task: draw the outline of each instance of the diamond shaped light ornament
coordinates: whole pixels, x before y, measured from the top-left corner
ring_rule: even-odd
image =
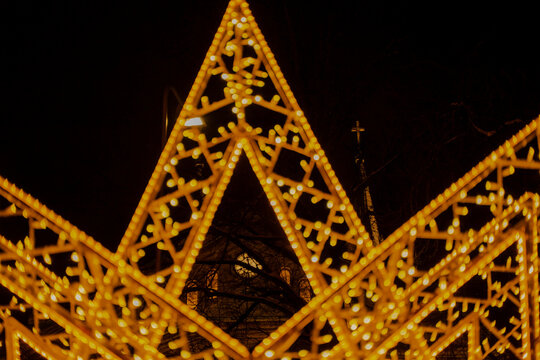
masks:
[[[229,4],[222,21],[143,196],[117,252],[118,256],[151,277],[172,296],[179,297],[182,292],[231,177],[241,156],[246,156],[271,206],[280,225],[309,281],[315,295],[320,293],[372,248],[371,242],[310,127],[245,1],[232,0]],[[344,321],[335,316],[330,323],[332,337],[339,336],[342,343],[348,342],[343,332]],[[143,265],[159,251],[162,265],[148,271]],[[155,330],[156,339],[165,332],[165,325]],[[334,311],[330,307],[326,313],[330,319]],[[286,332],[287,324],[278,330]]]

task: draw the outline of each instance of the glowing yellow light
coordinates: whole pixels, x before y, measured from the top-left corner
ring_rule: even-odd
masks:
[[[13,297],[0,322],[13,325],[11,313],[32,308],[44,318],[50,318],[66,331],[61,353],[76,358],[77,354],[115,360],[132,356],[125,345],[133,346],[134,360],[163,358],[157,346],[163,333],[178,334],[179,339],[168,343],[170,349],[178,350],[181,358],[347,358],[379,359],[387,353],[395,360],[398,352],[391,350],[401,342],[414,343],[405,358],[433,358],[465,332],[474,332],[468,336],[469,356],[481,357],[480,351],[517,352],[523,360],[532,357],[531,345],[539,338],[538,263],[538,238],[515,228],[524,221],[530,230],[538,220],[539,195],[530,193],[515,199],[503,187],[503,180],[522,169],[539,170],[536,147],[538,120],[531,123],[459,180],[376,247],[368,236],[285,80],[245,1],[232,0],[185,104],[160,160],[116,254],[110,253],[98,243],[0,177],[0,196],[7,201],[4,216],[23,217],[33,230],[17,244],[0,237],[3,254],[13,261],[1,267],[0,284],[23,300]],[[251,351],[178,299],[243,150],[246,155],[309,281],[315,297],[295,315]],[[312,335],[313,349],[294,351],[283,346],[291,332],[303,331],[300,325],[318,321],[331,325],[334,335]],[[238,114],[207,143],[201,115],[226,107]],[[287,121],[267,132],[250,124],[248,106],[259,107],[285,115]],[[274,172],[278,155],[285,149],[305,157],[300,163],[301,178]],[[454,295],[470,278],[483,279],[491,300],[461,299]],[[426,247],[418,243],[439,246],[442,239],[447,254],[426,270],[413,267]],[[330,215],[317,221],[304,218],[296,211],[301,195],[315,203],[321,202]],[[156,248],[170,252],[174,264],[145,276],[138,269],[146,269]],[[186,350],[185,331],[198,332],[213,345],[201,355]],[[461,229],[473,221],[467,218],[469,207],[474,214],[478,208],[491,210],[493,217],[470,232]],[[225,81],[222,100],[204,95],[209,76],[221,76]],[[513,317],[507,322],[488,320],[490,308],[512,306],[521,319]],[[207,168],[209,178],[180,175],[185,158]],[[32,233],[37,230],[58,232],[58,243],[43,249]],[[20,328],[17,336],[45,358],[56,358],[47,354],[38,335],[25,336]],[[494,346],[479,330],[479,320],[503,335]],[[426,331],[421,321],[434,312],[448,313],[448,317]],[[179,198],[191,212],[189,221],[178,219],[168,205],[179,206]],[[181,231],[190,232],[186,247],[176,251],[172,237]],[[493,272],[500,271],[515,277],[512,288],[494,280]],[[271,83],[278,93],[253,96],[253,86],[264,86],[265,93]],[[65,277],[48,270],[54,259],[55,270],[71,260],[78,264],[65,268]],[[316,169],[329,190],[319,191],[311,179]],[[322,253],[339,245],[345,243],[334,258]],[[232,66],[225,71],[222,56],[234,57]],[[506,252],[513,253],[502,265],[493,261]],[[252,46],[253,57],[245,57],[242,46]],[[331,344],[335,339],[335,345],[321,352],[315,344]],[[20,357],[19,341],[13,341],[15,358]],[[410,317],[404,310],[411,304],[415,310]],[[367,306],[359,296],[368,298],[375,306]],[[122,311],[104,311],[112,304]],[[219,152],[211,146],[225,144]],[[59,301],[66,311],[56,311]],[[172,190],[161,191],[162,184]],[[57,347],[47,339],[47,346]]]

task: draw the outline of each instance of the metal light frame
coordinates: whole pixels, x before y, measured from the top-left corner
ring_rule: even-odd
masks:
[[[378,245],[372,243],[291,91],[245,0],[231,0],[200,70],[120,245],[115,254],[0,176],[0,196],[9,203],[0,216],[17,223],[24,236],[8,238],[0,227],[0,284],[13,294],[12,299],[0,307],[0,323],[4,330],[8,359],[19,359],[21,340],[47,359],[228,359],[318,359],[434,359],[457,339],[467,333],[467,358],[482,360],[494,352],[508,352],[520,359],[540,359],[539,271],[539,205],[538,183],[525,182],[519,186],[519,197],[511,197],[504,185],[519,172],[539,172],[539,117],[511,138]],[[181,301],[180,296],[240,157],[246,156],[315,294],[311,301],[250,351],[241,343]],[[188,334],[197,333],[212,345],[198,354],[190,351]],[[309,327],[312,346],[308,349],[297,349],[294,341]],[[169,261],[149,267],[148,255],[159,252]],[[484,295],[471,295],[463,290],[470,283],[484,287]],[[439,254],[428,254],[432,263],[426,268],[423,249],[439,248]],[[206,118],[205,126],[189,126],[192,118]],[[25,316],[34,323],[30,330],[17,319]],[[477,210],[484,214],[477,222],[471,214]],[[330,247],[338,252],[333,258],[325,255]],[[503,308],[510,317],[493,314]],[[472,217],[475,226],[462,226]],[[194,166],[204,167],[204,173],[195,171]],[[314,208],[311,214],[299,209]]]

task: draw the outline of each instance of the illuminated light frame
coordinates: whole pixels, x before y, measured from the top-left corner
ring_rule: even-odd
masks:
[[[246,358],[249,353],[238,341],[205,319],[178,299],[172,296],[141,273],[130,266],[82,231],[46,207],[37,200],[4,178],[0,176],[0,195],[19,208],[24,210],[30,216],[41,219],[49,227],[59,234],[63,234],[62,246],[71,253],[75,245],[80,245],[81,256],[92,257],[101,262],[102,266],[109,266],[115,271],[109,271],[104,279],[114,280],[114,276],[121,276],[118,283],[127,280],[136,284],[145,291],[147,298],[159,301],[166,309],[170,309],[188,325],[194,326],[201,335],[210,340],[225,354],[234,358]],[[90,346],[107,359],[120,359],[116,353],[89,335],[92,332],[78,321],[75,313],[70,316],[62,309],[55,309],[44,303],[11,280],[5,274],[16,273],[17,269],[0,266],[0,284],[22,299],[37,311],[45,314],[66,330],[66,334],[73,334]],[[16,246],[4,237],[0,235],[0,247],[8,254],[12,254],[8,258],[19,259],[58,284],[53,288],[76,304],[73,288],[66,289],[62,281],[36,258]],[[144,347],[144,351],[154,355],[143,359],[154,359],[156,355],[161,358],[162,353],[156,352],[157,348],[151,347],[146,339],[141,338],[134,340]],[[110,301],[105,293],[95,297],[106,303]],[[91,322],[83,324],[92,326]],[[111,281],[111,287],[116,284]]]
[[[64,328],[67,334],[72,334],[86,343],[93,349],[94,349],[108,360],[121,360],[121,358],[108,348],[104,346],[91,335],[88,329],[83,327],[79,324],[74,323],[68,313],[63,309],[55,309],[44,303],[27,292],[27,291],[8,279],[5,275],[5,269],[0,269],[2,274],[0,278],[0,284],[14,294],[15,294],[29,304],[33,308],[42,313],[47,314],[48,317]]]
[[[290,320],[275,332],[280,335],[285,334],[287,329],[296,327],[309,321],[315,314],[319,306],[329,303],[354,280],[365,276],[370,266],[383,260],[383,256],[392,252],[392,248],[396,246],[410,230],[415,228],[428,214],[440,212],[441,208],[448,207],[449,201],[459,196],[463,190],[472,188],[488,175],[486,170],[493,169],[497,161],[518,164],[525,168],[540,169],[540,162],[533,163],[531,158],[528,163],[522,160],[514,159],[514,161],[500,160],[501,157],[508,153],[513,154],[514,149],[524,145],[535,138],[539,142],[539,127],[540,117],[529,124],[487,157],[463,177],[453,184],[433,201],[416,215],[398,229],[357,264],[344,276],[311,301],[302,311]],[[539,295],[537,281],[533,280],[538,278],[538,258],[533,255],[531,259],[531,268],[533,272],[528,276],[532,289],[528,293],[531,298],[532,309],[530,317],[534,324],[533,328],[536,334],[539,321],[538,303]],[[254,355],[261,355],[278,343],[281,336],[274,336],[271,341],[255,349]],[[518,203],[529,200],[534,201],[536,214],[531,219],[537,222],[539,194],[526,194]],[[537,231],[528,241],[533,249],[538,249],[538,236]],[[525,349],[532,343],[537,349],[531,349],[537,358],[540,357],[538,350],[538,341],[524,342]],[[380,355],[379,351],[385,353],[384,347],[373,350],[371,359],[377,359]],[[493,219],[487,227],[496,228],[501,220]],[[451,258],[443,260],[442,265],[448,264]],[[507,208],[506,213],[514,212],[512,208]],[[401,298],[406,298],[406,294],[401,294]],[[523,328],[529,328],[524,322]],[[525,350],[525,357],[527,357],[528,350]],[[440,271],[444,267],[438,265]],[[436,281],[436,277],[430,281]],[[538,228],[533,225],[532,229]],[[450,292],[445,293],[450,296]],[[535,254],[534,250],[530,253]]]
[[[41,339],[13,318],[8,318],[4,320],[6,335],[6,343],[7,357],[8,359],[21,360],[21,355],[19,347],[19,342],[22,341],[28,345],[32,349],[47,360],[59,360],[65,358],[65,355],[58,353],[58,351],[47,344],[41,341]]]
[[[465,332],[469,332],[469,357],[476,360],[480,347],[479,328],[471,316],[452,323],[443,337],[431,344],[422,339],[422,319],[454,299],[455,292],[471,278],[489,268],[488,264],[510,246],[515,246],[519,254],[512,287],[492,288],[496,293],[491,302],[483,303],[467,300],[481,311],[489,311],[500,299],[518,290],[521,318],[512,320],[518,325],[511,331],[519,332],[521,348],[510,350],[526,359],[540,360],[540,323],[538,269],[538,222],[540,199],[539,193],[526,193],[516,200],[505,197],[502,179],[514,172],[514,168],[540,170],[540,165],[532,145],[524,158],[517,158],[516,153],[532,142],[540,142],[539,118],[530,123],[432,201],[379,245],[374,247],[315,137],[244,0],[231,0],[228,8],[168,141],[116,253],[111,253],[94,240],[0,176],[0,195],[8,200],[25,218],[30,217],[59,235],[58,249],[68,256],[73,251],[90,266],[88,277],[97,282],[95,299],[84,306],[104,306],[110,301],[116,287],[131,285],[139,301],[161,305],[149,317],[146,324],[159,324],[150,331],[141,332],[131,304],[119,304],[126,313],[114,319],[118,324],[110,323],[110,332],[136,345],[134,360],[164,358],[157,348],[167,327],[180,325],[195,330],[212,343],[211,353],[217,358],[252,359],[314,357],[309,351],[289,352],[288,348],[302,329],[314,319],[330,322],[339,344],[317,355],[322,358],[354,358],[379,359],[401,341],[407,341],[422,358],[432,358]],[[290,319],[280,326],[249,353],[246,347],[178,299],[239,158],[243,152],[246,156],[313,288],[315,297]],[[192,192],[205,186],[210,189],[201,207],[192,206],[194,216],[185,229],[191,229],[184,249],[174,254],[175,268],[166,274],[171,277],[162,288],[158,279],[163,274],[143,275],[129,257],[129,253],[146,245],[138,240],[147,219],[156,222],[151,212],[171,196],[157,199],[174,157],[192,157],[200,154],[210,161],[212,176],[197,185],[177,190],[178,196],[190,196]],[[310,158],[306,175],[316,167],[328,186],[330,194],[304,189],[311,195],[323,198],[341,211],[349,228],[346,241],[353,241],[356,247],[350,268],[331,273],[333,282],[326,284],[322,274],[328,270],[312,258],[301,229],[316,225],[295,217],[293,199],[281,190],[278,182],[293,187],[308,187],[306,183],[293,181],[273,171],[277,157],[263,158],[261,145],[294,151]],[[100,329],[95,321],[80,322],[75,312],[70,314],[40,299],[12,279],[29,275],[25,271],[35,274],[69,303],[77,304],[76,282],[71,284],[53,273],[40,260],[51,248],[32,249],[0,237],[0,247],[5,251],[0,258],[0,283],[22,299],[35,310],[44,313],[65,328],[66,332],[83,335],[84,341],[106,358],[120,358],[108,342],[92,337]],[[271,100],[245,93],[240,99],[224,87],[224,98],[211,104],[203,96],[209,78],[223,53],[229,31],[236,31],[238,23],[248,24],[247,39],[260,48],[256,60],[266,69],[277,93]],[[223,129],[218,142],[229,142],[226,152],[218,157],[208,149],[217,143],[207,142],[200,128],[189,129],[185,122],[234,103],[238,122]],[[446,240],[450,253],[429,270],[418,274],[410,265],[416,239],[430,238]],[[245,118],[244,108],[252,103],[287,116],[286,126],[264,136],[251,127]],[[467,232],[460,230],[458,208],[461,203],[489,207],[494,217],[477,231]],[[376,286],[381,312],[362,309],[353,314],[345,302],[352,288]],[[456,221],[446,231],[438,229],[435,219],[450,208]],[[357,328],[352,326],[365,319],[381,327],[378,340],[371,342],[370,326]],[[387,305],[397,306],[398,318],[394,328],[385,327]],[[305,146],[289,142],[284,134],[296,128]],[[185,150],[182,140],[196,135],[197,149]],[[468,191],[485,183],[488,195],[469,196]],[[522,216],[528,230],[515,226],[505,229],[513,218]],[[487,249],[470,263],[467,259],[472,251],[485,243]],[[25,265],[13,268],[1,264],[8,258]],[[428,285],[439,283],[437,292],[421,295]],[[153,244],[162,240],[170,250],[170,238],[154,235]],[[487,177],[495,171],[497,182],[488,184]],[[462,274],[452,278],[443,273],[457,270]],[[402,289],[394,284],[398,278],[406,284]],[[182,357],[199,356],[182,350]],[[488,350],[492,351],[505,340],[500,340]],[[394,253],[407,254],[405,262]],[[2,320],[6,323],[14,320],[8,317]],[[425,302],[418,301],[420,295],[424,296]],[[407,309],[409,303],[417,307]],[[234,75],[223,73],[224,78]],[[285,106],[278,105],[280,98]]]
[[[221,41],[226,28],[231,19],[231,13],[240,8],[249,25],[255,35],[264,55],[263,59],[272,70],[269,75],[278,79],[276,86],[277,90],[286,94],[286,98],[282,98],[291,105],[291,109],[285,109],[266,103],[274,111],[281,112],[285,111],[297,121],[302,129],[307,135],[309,142],[308,146],[316,157],[316,163],[326,170],[321,171],[321,175],[328,177],[328,183],[333,184],[332,189],[338,200],[345,208],[346,214],[350,217],[351,227],[355,228],[359,244],[368,249],[372,249],[372,244],[359,219],[322,150],[313,133],[302,111],[299,107],[276,62],[245,1],[241,0],[232,0],[229,4],[223,19],[192,88],[181,111],[180,115],[172,131],[144,193],[125,234],[121,241],[116,253],[120,257],[126,257],[128,247],[134,243],[144,224],[143,219],[147,214],[150,203],[155,197],[161,187],[166,172],[164,168],[174,154],[175,146],[182,141],[182,132],[185,128],[185,123],[195,115],[200,116],[200,110],[195,108],[195,103],[200,98],[210,72],[211,58],[215,57],[218,51],[218,45]],[[246,138],[253,138],[253,134],[245,134]],[[236,138],[243,138],[242,134],[236,134]],[[215,110],[217,106],[211,106],[211,111]],[[364,243],[363,239],[369,240]]]
[[[480,345],[477,338],[478,318],[476,314],[473,313],[468,315],[466,320],[464,320],[462,325],[456,328],[453,333],[447,334],[440,339],[434,345],[435,351],[426,351],[425,356],[435,358],[439,354],[463,334],[468,333],[467,350],[469,360],[480,360],[480,355],[479,350]]]
[[[295,182],[274,173],[272,169],[277,158],[268,166],[263,165],[258,142],[263,141],[309,156],[311,165],[310,174],[315,166],[326,181],[330,193],[323,195],[330,207],[334,206],[343,215],[349,229],[348,237],[355,247],[353,262],[374,247],[329,163],[329,162],[291,91],[245,1],[232,0],[229,4],[222,21],[197,77],[168,140],[127,230],[115,254],[128,262],[130,249],[137,245],[138,237],[150,212],[167,175],[173,155],[182,158],[193,154],[193,150],[185,151],[182,142],[187,129],[186,122],[195,117],[202,117],[207,113],[232,103],[227,97],[210,105],[202,97],[208,78],[212,76],[213,66],[223,50],[225,38],[232,24],[243,22],[255,39],[251,45],[260,49],[257,60],[267,71],[279,96],[284,101],[285,107],[278,106],[275,102],[265,100],[259,96],[246,96],[235,101],[247,105],[255,103],[272,111],[287,115],[287,126],[298,132],[305,144],[305,148],[295,147],[277,134],[264,138],[246,122],[242,107],[237,110],[238,124],[229,124],[230,142],[223,158],[225,163],[220,166],[209,164],[212,169],[210,191],[201,207],[202,217],[193,212],[194,220],[190,224],[191,231],[182,250],[171,255],[179,272],[172,272],[165,288],[174,296],[179,297],[201,247],[224,192],[243,149],[283,229],[309,280],[315,294],[319,294],[327,286],[317,263],[319,256],[312,256],[298,227],[306,226],[302,219],[292,219],[283,195],[274,182],[282,181],[304,189],[309,187],[302,182]],[[344,321],[327,307],[326,311],[332,323],[336,337],[350,349],[356,348],[349,336]],[[165,328],[165,324],[154,331],[153,344],[157,346]],[[193,129],[194,137],[198,140],[203,133]],[[207,152],[204,139],[199,153]],[[326,238],[336,235],[331,230]],[[203,108],[196,108],[200,99]],[[154,238],[150,245],[160,240]],[[163,317],[171,316],[164,311]],[[224,74],[225,79],[232,75]],[[334,271],[333,276],[340,274]]]
[[[493,162],[492,158],[504,154],[507,142],[502,146],[487,157],[470,171],[433,200],[423,209],[396,230],[378,246],[365,257],[371,261],[381,256],[384,252],[388,252],[402,237],[421,222],[423,218],[443,206],[445,206],[447,201],[456,196],[466,187],[473,183],[477,177],[481,179],[479,175],[479,169],[483,170],[488,169]],[[339,284],[332,284],[331,288],[326,291],[326,299],[334,295],[345,287],[348,283],[361,274],[366,267],[368,261],[361,261],[351,269],[348,274],[340,279]],[[533,135],[540,121],[540,117],[533,121],[520,131],[517,136],[512,137],[511,142],[514,146],[526,140],[529,136]]]

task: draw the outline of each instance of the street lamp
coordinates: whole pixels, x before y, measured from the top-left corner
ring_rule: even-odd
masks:
[[[183,124],[188,127],[195,126],[200,126],[204,125],[203,119],[200,117],[194,117],[189,119]]]

